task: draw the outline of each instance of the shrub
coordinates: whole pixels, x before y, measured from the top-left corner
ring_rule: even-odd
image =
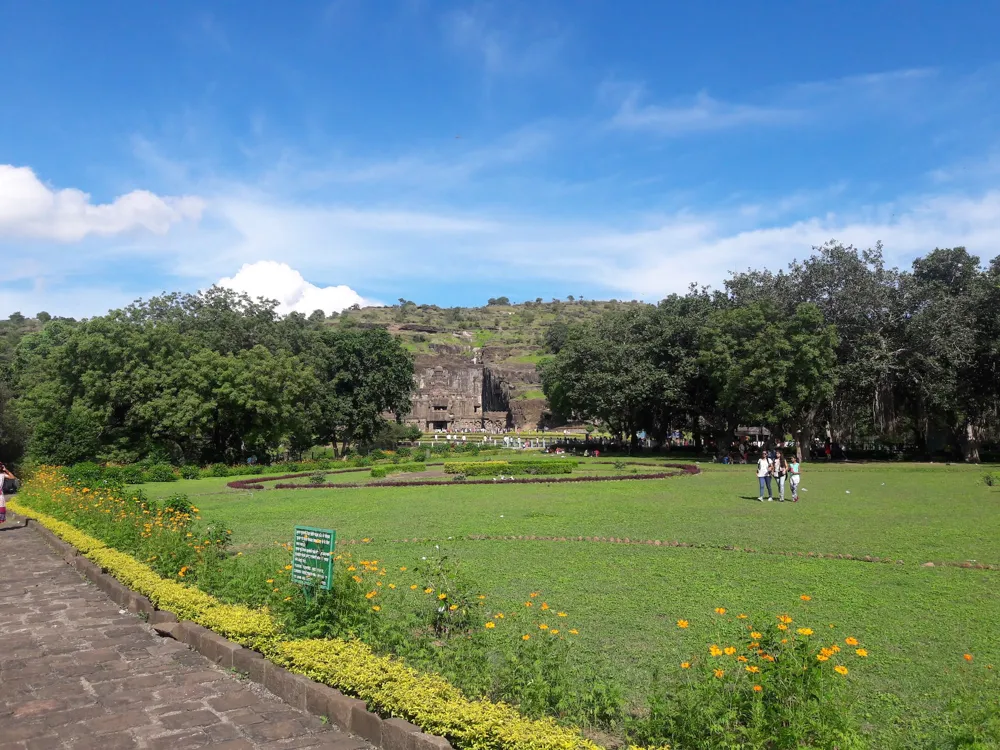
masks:
[[[388,476],[389,472],[388,467],[384,466],[375,466],[371,468],[370,475],[373,478],[383,478]]]
[[[452,476],[452,481],[458,482],[462,482],[466,481],[467,478],[465,474],[456,474]]]
[[[322,472],[318,472],[313,474],[309,476],[309,482],[316,485],[323,484],[325,480],[325,476]]]
[[[170,482],[179,480],[177,474],[174,472],[173,467],[168,464],[153,464],[143,471],[141,476],[143,482]]]
[[[194,465],[185,465],[180,468],[180,474],[183,479],[198,479],[201,475],[200,469]]]
[[[983,483],[988,487],[993,487],[1000,484],[1000,477],[996,476],[991,473],[985,473],[982,477]]]
[[[444,462],[444,472],[450,474],[461,473],[472,476],[522,475],[520,474],[546,475],[570,474],[578,462],[571,460],[552,459],[533,461],[493,461],[471,462]]]
[[[215,463],[205,468],[203,472],[203,476],[210,477],[225,477],[230,476],[230,467],[221,463]]]

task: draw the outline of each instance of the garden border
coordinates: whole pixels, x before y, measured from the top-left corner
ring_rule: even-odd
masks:
[[[405,481],[386,481],[363,484],[341,483],[328,483],[303,485],[295,484],[277,484],[272,489],[351,489],[381,487],[467,486],[472,485],[515,484],[550,484],[663,479],[679,476],[693,476],[701,473],[700,467],[694,464],[661,464],[665,468],[677,469],[677,471],[615,476],[595,476],[558,478],[554,476],[532,477],[512,477],[499,482],[495,479],[455,481],[451,480]],[[232,481],[227,483],[228,488],[241,490],[267,490],[263,483],[315,475],[316,471],[305,472],[271,477],[265,476]],[[369,470],[370,467],[358,469],[348,469],[335,473],[345,473]],[[648,467],[652,466],[646,463],[626,462],[626,465]],[[427,466],[443,465],[443,463],[428,463]]]
[[[453,746],[444,738],[422,732],[416,725],[398,718],[385,719],[368,710],[365,701],[344,695],[341,691],[287,670],[270,661],[258,652],[235,643],[209,629],[188,620],[181,620],[172,612],[158,609],[149,598],[128,588],[100,566],[87,558],[75,547],[29,516],[11,513],[12,517],[23,518],[25,526],[32,529],[70,565],[107,595],[111,601],[139,616],[143,616],[159,635],[181,641],[218,666],[240,672],[294,708],[326,718],[345,731],[352,733],[383,750],[453,750]]]

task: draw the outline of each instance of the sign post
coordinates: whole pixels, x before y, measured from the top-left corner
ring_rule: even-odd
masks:
[[[308,597],[313,586],[328,590],[332,588],[333,553],[336,535],[335,531],[301,526],[295,526],[291,579],[293,583],[304,586]]]

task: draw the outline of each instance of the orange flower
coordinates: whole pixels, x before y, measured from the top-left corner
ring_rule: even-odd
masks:
[[[754,685],[753,688],[754,692],[761,692],[763,688],[762,687],[761,685]]]
[[[823,662],[829,660],[829,656],[821,653],[816,656],[818,661]]]
[[[547,603],[543,602],[541,605],[541,610],[545,611],[550,609],[549,605]]]
[[[530,635],[526,634],[522,636],[522,640],[525,641],[530,640]]]
[[[803,601],[810,601],[812,597],[804,594],[799,597]]]
[[[787,624],[779,623],[777,627],[778,629],[782,631],[786,631],[788,628]]]
[[[574,635],[578,635],[578,630],[574,629],[570,629],[569,633]]]
[[[546,624],[544,623],[540,623],[538,627],[542,630],[546,630],[550,627]]]
[[[748,660],[746,656],[741,655],[737,657],[737,661],[742,663],[746,663]]]
[[[677,627],[683,629],[688,628],[690,623],[686,620],[682,619],[677,621]]]
[[[720,615],[725,615],[727,610],[723,607],[717,607],[715,610],[716,613]]]
[[[790,624],[794,621],[790,616],[786,615],[779,615],[777,618],[779,622],[786,624]]]
[[[748,615],[742,613],[737,615],[737,619],[747,619]]]
[[[710,656],[716,657],[722,655],[723,651],[716,645],[712,644],[709,649]]]
[[[755,640],[759,640],[762,636],[763,635],[759,632],[755,631],[750,633],[751,637],[751,638]]]
[[[858,646],[859,642],[856,638],[852,637],[849,637],[845,639],[845,644],[851,646]]]
[[[812,629],[808,628],[800,628],[796,631],[799,635],[808,636],[813,634]]]
[[[748,673],[755,674],[760,672],[760,668],[754,665],[750,665],[750,666],[745,667],[745,669]]]
[[[714,668],[713,673],[716,678],[721,679],[724,675],[725,674],[724,670],[720,669],[715,669]]]
[[[834,671],[841,675],[846,676],[849,671],[847,667],[840,665],[834,666]]]
[[[686,661],[681,663],[681,665],[680,665],[682,669],[689,669],[691,666],[690,662]]]
[[[862,648],[858,648],[855,652],[857,656],[862,657],[867,657],[868,653],[866,649]]]
[[[736,651],[735,647],[729,646],[731,647],[725,647],[723,651],[725,655],[730,656],[735,655]]]
[[[973,660],[973,658],[972,654],[966,653],[963,658],[968,662],[974,661]]]

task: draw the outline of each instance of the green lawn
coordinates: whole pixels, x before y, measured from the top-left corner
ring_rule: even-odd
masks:
[[[704,466],[702,475],[651,481],[534,485],[528,484],[327,490],[232,491],[221,478],[144,486],[150,496],[189,492],[206,518],[222,518],[247,556],[290,539],[294,524],[336,528],[340,540],[371,538],[365,554],[405,566],[440,547],[462,561],[464,574],[503,607],[519,607],[531,590],[570,615],[566,620],[581,631],[580,650],[636,695],[642,694],[655,667],[670,669],[700,645],[698,628],[718,606],[749,613],[798,612],[796,619],[818,629],[836,623],[836,633],[860,638],[872,655],[850,673],[858,697],[857,710],[877,737],[874,747],[913,747],[919,726],[956,687],[963,653],[975,653],[976,664],[1000,663],[1000,572],[921,565],[927,561],[967,561],[1000,564],[1000,490],[982,485],[977,467],[934,465],[806,465],[800,504],[757,503],[753,467]],[[468,535],[601,536],[667,540],[770,551],[844,553],[892,558],[902,565],[803,558],[710,549],[633,546],[582,542],[472,541]],[[693,628],[681,632],[674,623],[689,618]],[[394,543],[387,540],[416,537],[434,541]],[[609,465],[583,471],[613,471]]]

